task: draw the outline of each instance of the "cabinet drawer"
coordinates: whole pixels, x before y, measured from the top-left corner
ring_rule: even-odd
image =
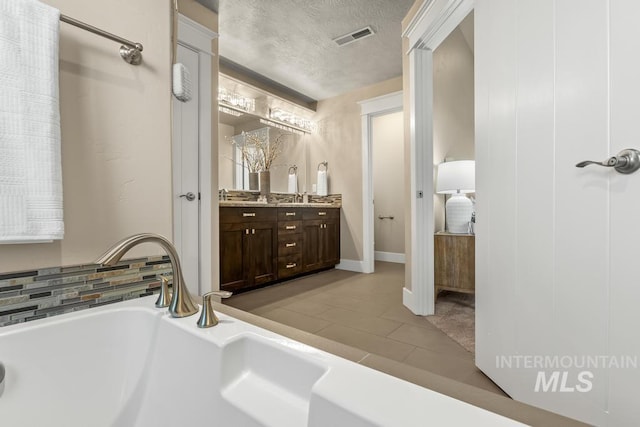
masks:
[[[275,221],[277,216],[276,208],[272,207],[220,207],[220,223],[226,223],[249,222],[256,221]]]
[[[278,221],[278,235],[293,234],[300,233],[302,230],[302,221]]]
[[[339,218],[339,214],[340,208],[303,208],[303,219],[308,220],[334,218]]]
[[[293,254],[297,254],[301,253],[302,249],[302,234],[298,233],[298,234],[285,235],[279,236],[278,241],[278,256],[283,256]]]
[[[287,277],[298,274],[302,272],[302,265],[301,258],[302,258],[300,254],[296,254],[278,258],[278,277],[279,279]]]
[[[283,221],[302,220],[302,208],[278,208],[277,211],[278,221]]]

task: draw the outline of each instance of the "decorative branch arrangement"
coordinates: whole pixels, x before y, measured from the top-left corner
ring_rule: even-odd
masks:
[[[246,135],[243,131],[243,136],[245,136],[245,142],[239,145],[240,151],[244,160],[244,162],[248,169],[249,173],[256,173],[261,171],[262,159],[262,154],[260,150],[254,145],[253,145],[247,140]]]
[[[240,148],[243,158],[250,172],[254,172],[269,171],[277,157],[281,154],[285,135],[281,133],[274,140],[270,142],[268,132],[259,132],[242,132],[244,142],[240,146]]]

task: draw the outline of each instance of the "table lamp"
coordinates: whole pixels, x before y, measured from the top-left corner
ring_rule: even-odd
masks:
[[[471,160],[465,160],[461,161],[454,161],[442,163],[438,166],[436,193],[441,194],[447,194],[451,195],[445,206],[447,228],[450,233],[461,234],[468,233],[469,227],[473,211],[473,203],[465,194],[475,192],[475,161]]]

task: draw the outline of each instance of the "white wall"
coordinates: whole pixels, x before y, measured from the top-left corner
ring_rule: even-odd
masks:
[[[138,66],[127,65],[118,54],[119,44],[64,23],[60,23],[60,96],[65,232],[64,240],[46,244],[0,245],[0,272],[91,262],[111,245],[127,235],[142,232],[153,232],[172,237],[171,173],[170,40],[171,21],[169,1],[142,0],[134,2],[116,0],[107,4],[73,0],[44,0],[64,14],[143,44],[143,63]],[[158,247],[145,245],[132,251],[132,256],[163,253]]]
[[[496,366],[496,356],[525,355],[572,356],[640,356],[638,336],[640,290],[637,277],[637,252],[640,174],[622,175],[596,167],[577,169],[574,164],[585,159],[601,160],[640,140],[637,116],[640,106],[640,83],[637,78],[638,58],[632,53],[639,47],[636,18],[640,15],[639,3],[593,0],[580,2],[505,0],[476,1],[476,137],[477,184],[476,291],[476,364],[514,398],[597,425],[639,425],[640,413],[637,397],[640,369],[585,369],[593,373],[593,389],[587,392],[534,392],[538,368],[509,369]],[[568,386],[575,386],[579,367],[568,367]]]
[[[403,202],[404,186],[404,175],[403,114],[402,111],[373,117],[371,121],[373,178],[374,196],[374,215],[375,251],[404,255],[404,213],[405,207]],[[393,220],[388,219],[380,220],[379,215],[386,216],[394,216]]]

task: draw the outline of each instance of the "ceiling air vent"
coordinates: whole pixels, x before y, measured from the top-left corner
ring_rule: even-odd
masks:
[[[345,35],[338,37],[332,40],[339,46],[342,46],[367,37],[371,36],[375,34],[373,30],[369,25],[367,27],[357,30]]]

